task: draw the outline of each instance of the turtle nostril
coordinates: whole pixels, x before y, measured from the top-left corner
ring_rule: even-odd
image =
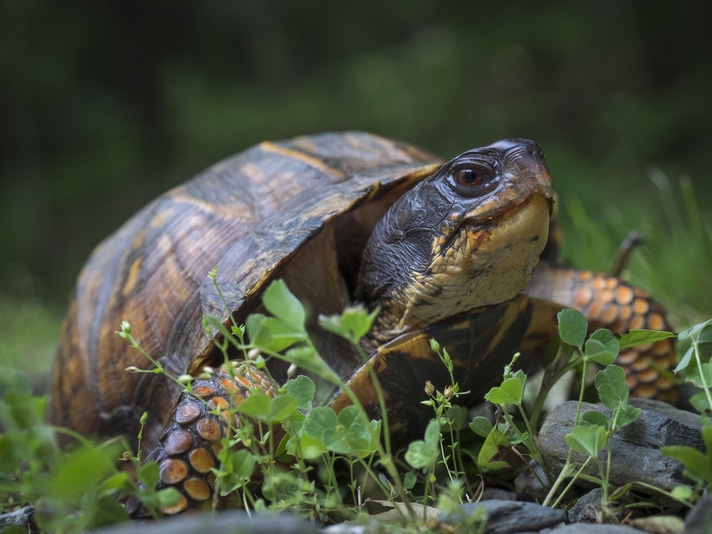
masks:
[[[520,139],[520,146],[523,146],[525,153],[530,156],[543,157],[543,152],[540,146],[536,142],[526,139]]]

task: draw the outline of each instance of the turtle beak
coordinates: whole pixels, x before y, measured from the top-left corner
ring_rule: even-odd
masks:
[[[498,152],[508,172],[525,180],[530,184],[531,192],[540,194],[548,200],[550,216],[554,212],[554,192],[551,175],[542,149],[537,143],[529,139],[517,138],[499,140],[488,147]]]

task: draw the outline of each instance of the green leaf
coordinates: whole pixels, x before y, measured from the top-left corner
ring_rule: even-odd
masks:
[[[52,474],[47,492],[50,495],[79,496],[89,492],[95,491],[101,480],[115,472],[114,460],[121,454],[123,448],[120,442],[113,442],[103,447],[89,446],[82,447],[64,458],[62,462],[58,463]]]
[[[262,300],[265,307],[274,317],[290,327],[294,331],[304,332],[306,315],[303,306],[299,301],[289,290],[285,282],[281,279],[277,279],[272,282],[265,291]]]
[[[694,409],[701,413],[704,413],[712,408],[709,403],[707,395],[704,391],[700,391],[689,397],[688,401]]]
[[[699,323],[688,329],[680,333],[678,336],[681,342],[689,338],[699,344],[712,344],[712,319]]]
[[[670,332],[642,329],[632,329],[627,333],[622,335],[618,338],[620,349],[622,350],[650,343],[654,343],[662,340],[677,337],[674,333]]]
[[[678,485],[673,488],[671,492],[671,496],[675,499],[683,503],[692,501],[693,502],[698,491],[689,486],[683,485]]]
[[[221,334],[224,338],[228,338],[230,334],[228,330],[223,323],[222,320],[215,316],[211,315],[203,315],[202,320],[203,328],[206,333],[212,336],[219,334]]]
[[[315,459],[319,457],[328,450],[322,441],[308,434],[302,433],[300,435],[292,436],[288,442],[286,448],[287,452],[293,456],[297,456],[306,459]]]
[[[369,423],[367,425],[361,414],[360,407],[350,405],[339,411],[338,418],[339,429],[343,428],[343,437],[350,447],[350,453],[358,458],[362,458],[376,451],[375,444],[375,440],[372,439],[373,430]]]
[[[16,437],[20,439],[12,440],[10,434],[0,434],[0,473],[12,473],[21,468],[22,462],[22,457],[14,454],[15,450],[15,441],[27,441],[24,433]],[[13,432],[13,435],[18,434]]]
[[[481,437],[486,437],[490,433],[493,428],[491,421],[487,418],[483,416],[475,416],[469,425],[469,428],[476,434]]]
[[[684,344],[688,344],[688,348],[683,353],[682,357],[679,357],[678,365],[673,369],[673,373],[686,373],[687,369],[691,367],[692,359],[695,354],[694,346],[688,338],[687,342],[680,342],[680,348]]]
[[[238,412],[258,420],[266,421],[270,413],[270,404],[271,398],[268,394],[264,393],[255,392],[238,404],[236,408]]]
[[[641,409],[628,404],[624,404],[619,409],[618,416],[616,422],[618,429],[629,424],[636,420],[639,416],[641,412]]]
[[[501,460],[492,460],[500,454],[500,449],[504,449],[512,446],[506,435],[496,428],[492,428],[486,438],[484,443],[481,448],[478,455],[477,462],[478,467],[484,471],[506,469],[510,467],[508,462]]]
[[[625,371],[619,366],[615,365],[611,365],[598,372],[595,381],[595,387],[603,404],[612,411],[617,409],[620,405],[627,404],[629,391],[625,379]]]
[[[285,354],[284,359],[289,362],[310,373],[326,380],[333,384],[340,385],[341,380],[338,374],[334,372],[326,362],[315,350],[308,346],[290,348]]]
[[[604,366],[610,365],[618,355],[619,349],[619,345],[618,341],[610,330],[604,329],[599,329],[592,333],[585,342],[584,355],[586,358]]]
[[[604,428],[608,428],[609,421],[605,414],[594,410],[582,413],[580,420],[581,424],[589,426],[600,426]]]
[[[212,469],[219,481],[220,496],[225,496],[239,488],[249,484],[252,480],[252,476],[258,460],[249,450],[244,448],[236,449],[229,447],[223,447],[218,454],[220,462],[220,469]]]
[[[440,453],[440,424],[436,421],[432,419],[426,428],[424,440],[417,440],[410,443],[406,452],[405,458],[409,465],[416,469],[421,469],[431,467],[437,460]]]
[[[403,481],[403,485],[406,490],[412,490],[417,482],[417,476],[411,471],[409,471],[404,474]]]
[[[295,398],[297,404],[297,408],[301,410],[308,410],[311,408],[315,392],[315,384],[310,378],[305,375],[298,375],[298,376],[287,381],[284,386],[286,394],[290,395]]]
[[[156,495],[162,506],[169,507],[175,506],[178,502],[181,496],[180,492],[174,487],[169,486],[158,491]]]
[[[159,478],[159,465],[155,462],[147,462],[140,465],[137,470],[137,477],[142,485],[149,489],[153,489],[157,486]]]
[[[258,343],[254,340],[260,338],[260,336],[264,337],[268,335],[266,332],[262,333],[263,326],[262,325],[263,321],[268,318],[264,315],[259,313],[254,313],[247,316],[245,323],[245,329],[250,339],[253,344],[258,345]],[[259,346],[263,346],[260,343]]]
[[[275,352],[281,352],[298,342],[306,340],[308,336],[304,330],[299,328],[295,328],[291,325],[277,318],[271,317],[263,317],[259,323],[259,328],[255,331],[250,330],[252,324],[249,317],[246,324],[251,343],[256,346]]]
[[[685,371],[684,375],[686,380],[698,387],[702,388],[706,387],[708,388],[712,387],[712,362],[703,362],[696,365],[690,365]]]
[[[448,423],[452,428],[457,430],[462,429],[464,425],[468,414],[468,409],[461,405],[452,405],[446,410],[445,414],[448,419]]]
[[[485,395],[485,400],[494,404],[502,406],[510,404],[518,404],[522,401],[525,383],[519,375],[515,375],[515,376],[505,379],[500,386],[494,387]]]
[[[266,422],[273,424],[280,423],[291,417],[293,413],[297,410],[297,400],[291,395],[282,394],[275,397],[270,400],[268,416]]]
[[[94,510],[87,510],[88,513],[94,512],[94,516],[91,522],[93,530],[97,527],[106,526],[126,521],[129,519],[125,507],[114,498],[110,496],[100,496]]]
[[[325,330],[340,336],[355,344],[370,331],[373,323],[380,310],[378,307],[369,314],[363,305],[358,305],[346,307],[341,315],[333,315],[329,316],[319,315],[319,325]]]
[[[697,324],[687,330],[680,333],[678,337],[681,347],[688,346],[674,371],[676,373],[682,372],[689,381],[688,373],[697,373],[695,378],[699,379],[699,374],[696,368],[699,360],[700,363],[706,363],[712,360],[712,319],[702,323]]]
[[[560,311],[557,315],[559,327],[559,335],[561,340],[568,345],[578,348],[582,348],[585,340],[588,329],[587,319],[582,313],[577,310],[567,308]]]
[[[338,454],[342,454],[347,455],[350,451],[350,446],[343,437],[344,429],[338,429],[339,423],[337,415],[332,408],[325,406],[321,406],[313,409],[304,420],[302,428],[303,432],[321,441],[327,449]]]
[[[293,396],[285,394],[279,395],[273,398],[269,394],[256,392],[244,399],[237,407],[237,411],[243,414],[263,422],[270,424],[277,424],[282,422],[292,416],[297,409],[297,401]]]
[[[606,428],[596,425],[581,425],[573,428],[570,433],[566,435],[565,439],[568,446],[574,451],[586,454],[593,457],[597,457],[598,453],[606,446],[606,441],[607,433]]]
[[[128,473],[121,471],[122,472],[117,472],[111,475],[102,481],[100,487],[100,491],[105,492],[111,492],[118,489],[127,487],[127,483],[130,487],[131,483]]]
[[[712,467],[708,455],[692,447],[680,445],[662,446],[661,452],[665,455],[676,460],[685,467],[686,475],[698,482],[699,481],[708,485],[712,484]]]
[[[7,391],[3,391],[2,402],[0,405],[0,419],[8,429],[16,429],[31,432],[43,423],[43,419],[47,404],[47,397],[35,397],[23,388],[20,388]]]

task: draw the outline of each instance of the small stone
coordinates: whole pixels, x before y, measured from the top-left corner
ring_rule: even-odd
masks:
[[[598,523],[601,509],[602,497],[602,489],[596,488],[588,493],[580,497],[568,511],[568,518],[571,523]]]
[[[642,531],[628,526],[607,524],[593,524],[580,523],[562,526],[546,531],[546,534],[643,534]]]
[[[685,534],[709,534],[712,523],[712,493],[706,493],[697,503],[693,509],[689,511],[685,519]]]
[[[564,510],[542,506],[538,504],[518,501],[498,500],[490,500],[466,504],[460,507],[460,511],[439,517],[441,522],[456,525],[463,522],[463,515],[471,515],[484,512],[487,518],[487,523],[486,533],[499,534],[525,532],[537,532],[545,528],[550,528],[564,522],[566,518]]]
[[[26,532],[29,534],[39,532],[34,520],[34,506],[26,506],[16,510],[0,515],[0,533],[13,528],[18,532]]]
[[[484,487],[480,501],[493,500],[499,500],[516,501],[517,497],[515,493],[509,490],[503,488],[493,487]]]
[[[609,479],[611,484],[619,486],[638,481],[669,491],[681,483],[686,482],[682,467],[677,461],[663,455],[659,448],[668,445],[685,445],[704,450],[701,434],[701,419],[699,415],[676,409],[665,403],[648,399],[631,399],[630,404],[642,408],[640,416],[630,424],[622,428],[614,437],[612,443],[612,461]],[[559,473],[569,452],[564,438],[572,429],[576,414],[577,404],[574,400],[563,404],[549,414],[539,434],[538,443],[547,467],[554,473]],[[609,415],[609,411],[601,404],[583,403],[582,413],[594,410]],[[597,467],[591,463],[585,472],[593,476],[598,476]],[[585,459],[584,454],[575,453],[572,459],[582,463]],[[601,460],[605,461],[606,449],[600,453]]]
[[[514,480],[514,486],[517,498],[524,501],[533,502],[543,502],[548,495],[549,489],[547,486],[547,477],[542,467],[537,463],[533,461],[529,463],[529,468],[522,471]]]
[[[318,534],[319,530],[312,522],[287,514],[264,514],[254,513],[249,516],[242,510],[226,510],[213,513],[184,514],[179,517],[167,517],[142,524],[138,527],[136,523],[127,522],[100,528],[103,534],[133,534],[144,531],[154,534],[232,533],[237,532],[244,534]],[[187,502],[186,498],[182,496],[183,501]]]
[[[630,521],[630,525],[644,532],[652,533],[675,534],[683,534],[692,532],[685,528],[685,523],[682,518],[674,515],[652,515],[652,516],[636,518]],[[706,529],[704,532],[709,532],[710,523],[705,524]]]

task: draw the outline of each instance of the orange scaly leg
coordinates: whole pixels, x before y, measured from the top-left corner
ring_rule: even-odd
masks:
[[[623,334],[632,329],[671,330],[664,309],[653,300],[650,294],[625,282],[619,278],[542,261],[536,268],[530,284],[526,291],[531,296],[554,301],[564,306],[580,310],[588,319],[591,330],[606,328],[617,334]],[[676,364],[676,356],[673,338],[622,351],[615,362],[626,370],[628,386],[634,396],[654,398],[674,403],[677,399],[677,392],[672,381],[663,371],[670,371]]]

